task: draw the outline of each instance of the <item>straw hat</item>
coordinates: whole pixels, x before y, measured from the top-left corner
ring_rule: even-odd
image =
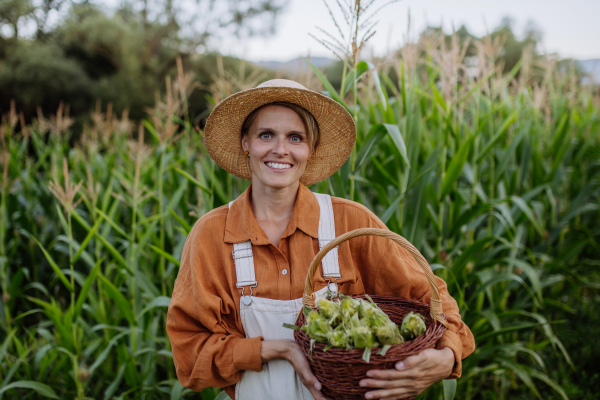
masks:
[[[356,131],[353,119],[346,109],[331,98],[308,89],[294,81],[282,79],[274,79],[263,83],[255,88],[242,91],[229,96],[216,106],[208,118],[205,130],[205,146],[211,158],[223,169],[236,176],[249,180],[252,176],[248,157],[244,153],[240,141],[242,125],[251,112],[263,105],[275,102],[287,102],[296,104],[304,108],[312,114],[317,122],[320,133],[319,142],[312,155],[300,180],[301,183],[307,186],[323,180],[330,176],[342,166],[352,151],[356,138]]]

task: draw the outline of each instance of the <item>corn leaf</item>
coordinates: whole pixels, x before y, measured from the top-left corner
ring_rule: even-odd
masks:
[[[74,264],[79,258],[84,251],[92,237],[93,237],[99,226],[101,221],[99,218],[98,220],[91,229],[86,236],[84,240],[81,244],[78,250],[74,256],[73,255],[72,263]]]
[[[540,223],[527,203],[521,198],[517,196],[511,196],[511,200],[525,215],[532,225],[541,236],[542,234],[542,228]]]
[[[474,138],[471,134],[459,148],[455,155],[452,158],[445,175],[442,185],[442,187],[439,199],[442,201],[450,191],[455,183],[458,179],[469,154]]]
[[[68,290],[72,292],[74,291],[74,289],[66,277],[51,256],[37,239],[32,235],[28,235],[39,247],[43,253],[50,265],[57,275],[58,277]]]
[[[503,123],[492,138],[487,144],[483,151],[479,155],[476,161],[478,163],[486,156],[488,152],[492,149],[502,136],[508,129],[516,120],[521,110],[515,110]]]
[[[406,168],[410,168],[410,161],[407,154],[406,146],[399,129],[397,125],[389,124],[383,124],[386,130],[392,139],[401,157],[403,163]]]
[[[451,268],[452,272],[455,276],[459,276],[465,268],[468,262],[476,256],[479,256],[480,252],[496,239],[493,237],[485,237],[475,242],[464,251],[460,255],[453,264]]]
[[[105,362],[109,355],[112,348],[118,341],[122,337],[127,334],[131,332],[131,329],[127,329],[113,337],[109,342],[105,348],[100,354],[94,363],[90,366],[89,371],[92,375],[97,368]]]
[[[94,235],[106,248],[120,264],[123,267],[131,274],[133,274],[128,264],[120,253],[114,247],[108,240],[96,232],[95,231]],[[89,231],[91,228],[87,222],[75,211],[72,215],[83,227]]]
[[[342,97],[343,97],[357,84],[360,79],[369,68],[369,64],[364,61],[360,61],[356,66],[356,67],[349,72],[347,78],[350,82],[350,84],[345,84],[344,87]]]
[[[148,304],[142,311],[138,316],[138,318],[139,318],[147,312],[156,308],[163,307],[168,307],[172,298],[165,296],[160,296],[155,298],[151,301]]]
[[[231,400],[227,393],[224,391],[223,391],[216,396],[218,397],[215,397],[215,400]]]
[[[178,260],[170,254],[164,251],[153,245],[149,245],[149,247],[153,249],[154,251],[167,259],[172,262],[178,267],[180,266],[180,261]]]
[[[364,162],[371,152],[383,138],[387,130],[382,124],[377,124],[372,126],[364,140],[362,145],[359,150],[356,157],[356,161],[355,168],[358,169],[360,165]]]
[[[384,111],[385,112],[388,108],[387,99],[383,91],[380,79],[375,67],[372,63],[367,63],[372,75],[374,82],[375,87],[378,95],[381,106]]]
[[[126,367],[128,363],[123,363],[119,368],[115,378],[107,388],[104,393],[104,400],[108,400],[112,398],[114,394],[117,390],[122,380],[125,370]]]
[[[179,381],[176,381],[173,386],[171,392],[171,400],[180,400],[182,397],[182,395],[184,388]],[[204,398],[203,394],[201,398]]]
[[[100,259],[92,269],[89,274],[84,283],[78,297],[74,310],[73,319],[76,319],[80,315],[90,290],[95,279],[100,269],[100,267],[104,259]]]
[[[177,214],[173,209],[169,207],[168,210],[173,217],[179,222],[181,226],[185,231],[187,236],[191,230],[191,226],[182,218],[178,215]]]
[[[53,389],[47,385],[39,382],[33,381],[22,380],[20,381],[14,382],[4,386],[0,387],[0,394],[1,394],[11,389],[19,388],[22,389],[30,389],[35,391],[40,395],[45,397],[54,399],[58,399],[58,397]]]
[[[344,107],[350,113],[350,109],[329,81],[323,74],[316,66],[306,59],[304,59],[308,66],[312,69],[314,73],[332,98]]]
[[[444,400],[454,400],[456,393],[457,384],[456,379],[447,379],[442,381],[443,383],[444,396]]]
[[[129,323],[134,326],[138,325],[135,319],[129,302],[117,288],[109,281],[100,274],[98,277],[102,284],[105,290],[109,296],[113,301],[119,312],[122,317],[126,318]]]
[[[177,172],[185,177],[191,182],[195,185],[209,194],[212,194],[212,190],[211,190],[203,185],[188,173],[178,168],[174,168]]]

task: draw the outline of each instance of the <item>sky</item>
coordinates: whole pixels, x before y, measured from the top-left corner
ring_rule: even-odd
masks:
[[[413,39],[428,25],[443,26],[446,32],[450,32],[464,24],[471,33],[480,36],[492,31],[506,15],[514,19],[517,34],[523,33],[528,24],[533,23],[543,34],[540,50],[577,59],[600,58],[600,0],[402,0],[383,9],[376,17],[379,21],[376,35],[369,41],[370,47],[367,51],[382,55],[401,46],[405,41],[410,13],[410,35]],[[334,34],[336,29],[322,0],[290,0],[287,7],[277,20],[276,34],[268,38],[224,38],[219,44],[219,49],[222,53],[241,57],[253,61],[285,61],[306,55],[332,57],[331,53],[308,34],[312,33],[321,38],[316,26]],[[328,0],[333,7],[335,0]]]

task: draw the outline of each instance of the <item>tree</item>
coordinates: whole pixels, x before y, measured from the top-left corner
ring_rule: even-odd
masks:
[[[13,31],[13,39],[17,40],[19,32],[19,22],[25,17],[32,13],[34,9],[29,0],[0,0],[0,28],[3,25],[9,25]]]
[[[69,103],[74,115],[86,116],[98,99],[104,104],[111,102],[118,113],[128,107],[132,118],[144,117],[144,109],[154,103],[155,92],[163,88],[166,76],[175,72],[177,56],[182,56],[188,70],[204,70],[198,65],[198,53],[204,53],[218,43],[218,38],[225,33],[243,36],[271,34],[275,26],[273,21],[288,0],[195,0],[192,8],[182,0],[135,0],[123,3],[119,8],[109,13],[89,2],[67,3],[63,0],[42,0],[37,7],[31,7],[28,0],[0,0],[0,24],[12,26],[15,33],[10,41],[0,38],[0,110],[8,109],[11,100],[16,99],[18,109],[28,116],[36,115],[36,107],[41,106],[45,113],[55,112],[61,100]],[[37,24],[37,28],[31,37],[19,37],[16,28],[24,17]],[[61,17],[54,25],[49,23],[49,14],[56,10]],[[206,101],[201,99],[201,107],[206,105]]]
[[[41,5],[35,8],[34,12],[31,14],[37,26],[36,33],[36,38],[41,39],[47,34],[46,30],[48,29],[48,21],[51,11],[59,11],[66,2],[66,0],[42,0]]]

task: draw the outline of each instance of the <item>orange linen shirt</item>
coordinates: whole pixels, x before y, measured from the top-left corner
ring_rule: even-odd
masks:
[[[304,186],[300,184],[293,213],[278,245],[272,244],[258,224],[253,214],[250,203],[251,186],[229,207],[225,206],[212,210],[197,221],[187,238],[182,254],[181,264],[168,311],[167,330],[172,346],[173,358],[178,378],[183,386],[199,391],[207,387],[225,387],[226,392],[233,398],[235,383],[241,380],[244,370],[262,371],[261,337],[246,339],[240,318],[240,301],[241,289],[236,288],[236,271],[232,254],[233,244],[251,240],[253,251],[257,287],[253,288],[253,296],[282,300],[289,300],[302,297],[307,271],[312,260],[319,250],[318,235],[320,208],[315,196]],[[414,299],[428,303],[432,294],[426,277],[410,253],[391,240],[372,236],[363,236],[340,244],[338,252],[341,278],[337,280],[340,292],[348,295],[369,293]],[[462,321],[456,301],[449,295],[444,280],[436,278],[443,302],[443,310],[450,324],[438,343],[437,348],[449,347],[454,351],[455,363],[450,379],[461,375],[461,360],[473,352],[475,345],[472,333]],[[358,228],[370,227],[388,229],[368,208],[353,201],[332,197],[336,236]],[[314,291],[322,288],[327,284],[321,275],[316,274]]]

